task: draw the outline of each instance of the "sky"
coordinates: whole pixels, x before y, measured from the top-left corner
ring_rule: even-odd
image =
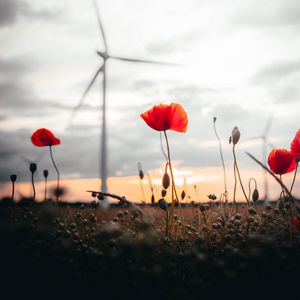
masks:
[[[288,148],[299,126],[300,37],[300,2],[296,0],[243,1],[165,0],[98,0],[99,10],[106,34],[110,53],[114,55],[154,60],[179,64],[173,67],[113,61],[108,62],[108,164],[110,177],[121,180],[137,175],[137,162],[141,160],[145,172],[158,175],[163,166],[163,156],[160,149],[159,133],[150,129],[138,115],[155,104],[177,102],[188,112],[189,122],[187,134],[169,132],[172,155],[175,167],[186,175],[188,184],[205,183],[212,173],[216,173],[216,187],[221,184],[221,165],[218,153],[218,146],[213,130],[213,117],[217,117],[217,128],[222,141],[226,165],[231,178],[232,154],[228,139],[234,126],[238,126],[242,136],[237,149],[240,167],[245,169],[245,182],[251,176],[261,177],[261,170],[244,152],[249,151],[262,161],[261,140],[248,140],[262,135],[269,117],[274,116],[268,135],[269,141],[277,148]],[[49,169],[51,179],[56,179],[47,149],[34,147],[30,141],[31,134],[38,128],[44,127],[52,130],[63,142],[52,150],[64,180],[93,179],[99,177],[99,147],[101,118],[100,78],[90,92],[81,110],[77,113],[72,125],[68,126],[71,113],[91,78],[102,62],[96,51],[104,49],[92,1],[74,0],[0,0],[0,182],[5,192],[10,174],[18,174],[18,182],[29,182],[28,161],[38,161],[37,180],[42,180],[42,169]]]

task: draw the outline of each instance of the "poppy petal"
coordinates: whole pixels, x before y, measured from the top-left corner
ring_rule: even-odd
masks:
[[[273,149],[270,153],[268,159],[268,163],[270,167],[271,170],[276,174],[282,175],[293,171],[296,169],[297,164],[294,158],[294,156],[290,151],[283,149]]]
[[[300,158],[300,130],[298,130],[291,144],[290,148],[292,153],[293,153],[295,157]]]
[[[38,147],[51,146],[60,144],[60,139],[56,138],[53,133],[49,130],[44,128],[40,128],[33,133],[31,137],[31,140],[34,145]]]
[[[186,132],[188,121],[187,115],[181,105],[174,103],[170,105],[162,104],[153,106],[153,108],[147,111],[140,115],[147,124],[150,127],[155,130],[160,131],[171,130],[179,132]]]

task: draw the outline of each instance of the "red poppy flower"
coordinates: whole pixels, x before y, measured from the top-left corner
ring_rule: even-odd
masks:
[[[296,215],[293,217],[293,223],[291,227],[291,231],[293,232],[297,232],[300,228],[300,217]]]
[[[291,144],[290,148],[292,153],[293,153],[296,158],[300,159],[300,130],[298,130]]]
[[[186,132],[188,121],[187,114],[180,104],[172,103],[169,105],[162,104],[153,106],[153,108],[147,111],[140,115],[147,124],[150,127],[155,130],[160,131],[171,130],[179,132]]]
[[[43,128],[40,128],[33,133],[31,137],[31,140],[34,145],[40,147],[48,146],[59,145],[60,143],[60,139],[56,138],[52,132],[47,129]]]
[[[283,149],[273,149],[270,153],[268,159],[268,163],[270,167],[271,170],[276,174],[280,174],[280,175],[291,172],[296,169],[296,161],[294,160],[294,156],[290,151]]]

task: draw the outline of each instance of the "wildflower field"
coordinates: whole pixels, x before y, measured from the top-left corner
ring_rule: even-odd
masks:
[[[31,139],[34,146],[49,147],[51,160],[57,173],[57,185],[54,199],[47,198],[47,186],[48,170],[43,171],[45,182],[45,202],[36,203],[34,177],[37,167],[33,162],[30,166],[33,196],[16,203],[14,197],[17,186],[17,174],[11,174],[12,195],[0,202],[0,248],[1,270],[3,287],[9,289],[12,294],[21,290],[11,288],[16,284],[29,295],[41,287],[52,292],[66,292],[68,296],[82,292],[86,295],[92,293],[108,299],[117,297],[171,299],[197,299],[204,295],[229,295],[233,292],[252,294],[266,292],[270,295],[282,291],[297,292],[297,286],[300,263],[300,217],[299,201],[293,194],[293,187],[297,182],[296,176],[300,153],[300,133],[296,133],[289,150],[273,148],[268,157],[267,167],[249,153],[251,158],[277,181],[282,190],[278,200],[272,202],[260,199],[255,178],[249,178],[248,187],[243,182],[235,151],[240,138],[239,128],[235,127],[228,140],[232,145],[235,184],[232,193],[227,190],[225,165],[223,160],[221,143],[216,130],[216,117],[213,121],[214,129],[220,145],[220,154],[224,177],[224,193],[218,196],[211,194],[202,202],[192,200],[187,204],[182,202],[186,195],[184,190],[178,195],[172,168],[171,149],[167,134],[168,129],[184,133],[187,129],[188,119],[185,110],[178,104],[156,106],[141,115],[148,126],[159,132],[165,140],[165,147],[161,143],[162,153],[166,160],[160,199],[156,199],[152,188],[151,203],[136,204],[124,197],[103,191],[89,191],[92,201],[88,204],[68,204],[60,201],[59,169],[55,162],[52,147],[62,143],[50,130],[42,128],[34,132]],[[283,182],[283,175],[294,171],[293,184],[288,188]],[[113,198],[119,202],[108,208],[100,205],[109,198]],[[236,202],[236,191],[238,187],[243,191],[244,202]],[[140,162],[138,168],[140,181],[145,176]],[[165,201],[166,194],[171,194],[172,203]]]

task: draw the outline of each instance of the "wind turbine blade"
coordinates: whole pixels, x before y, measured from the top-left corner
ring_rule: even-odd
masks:
[[[74,108],[69,122],[69,126],[70,126],[74,118],[76,113],[81,107],[82,106],[86,96],[94,83],[97,77],[102,70],[102,66],[96,71],[95,75],[92,78],[89,84],[85,90],[81,97],[78,105]]]
[[[167,63],[154,61],[150,60],[138,59],[129,58],[114,56],[110,56],[111,58],[123,61],[131,62],[142,63],[153,64],[162,65],[175,66],[179,66],[179,65],[171,63]]]
[[[96,14],[98,23],[101,33],[104,45],[105,51],[106,53],[108,50],[108,48],[105,34],[103,26],[101,20],[99,10],[99,8],[96,0],[93,1],[94,5]]]
[[[272,113],[267,121],[264,132],[263,133],[264,136],[266,136],[270,129],[273,119],[273,113]]]

